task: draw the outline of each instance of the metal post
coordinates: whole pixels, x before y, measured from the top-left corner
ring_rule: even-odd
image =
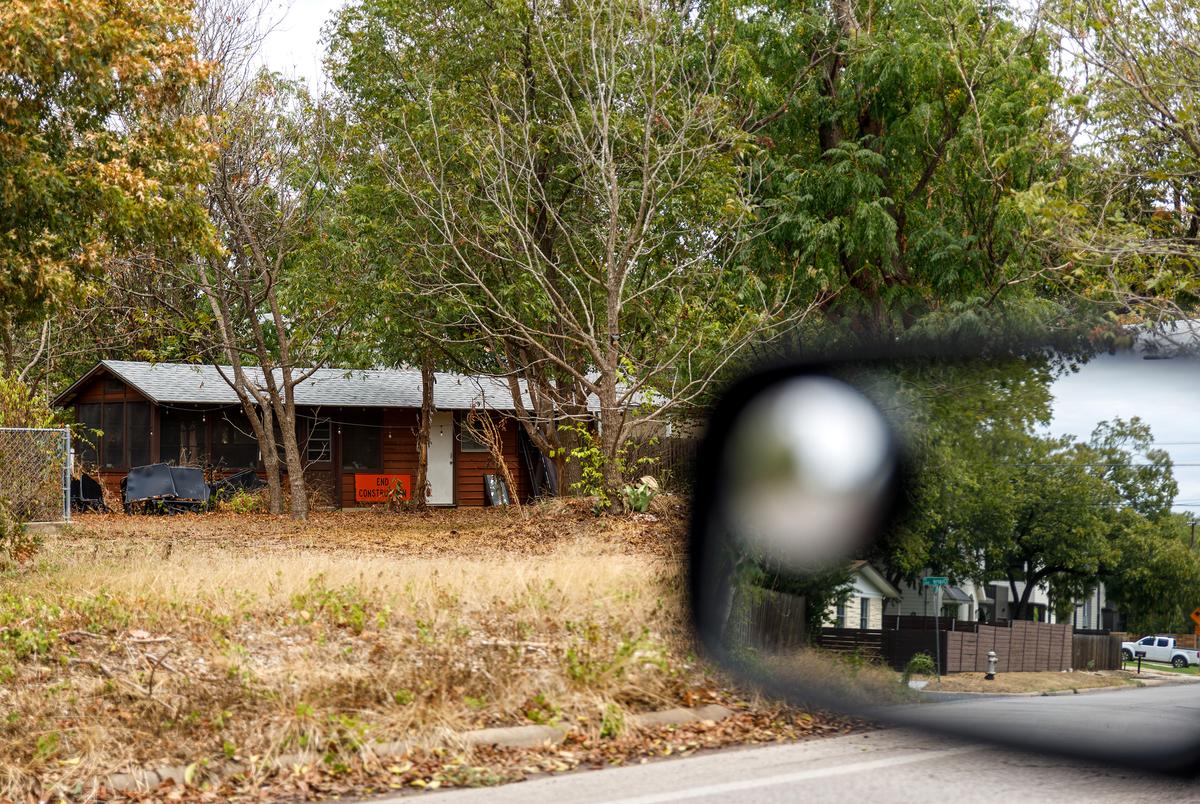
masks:
[[[71,433],[69,428],[64,428],[64,438],[66,453],[64,463],[64,501],[63,522],[70,522],[71,508],[71,481],[73,473],[73,454],[71,440]]]
[[[941,674],[940,657],[940,625],[939,620],[941,601],[941,592],[942,588],[940,585],[935,588],[935,666],[936,674],[939,678]]]

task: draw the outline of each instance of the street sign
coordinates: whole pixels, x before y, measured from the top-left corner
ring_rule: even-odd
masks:
[[[944,576],[927,576],[922,579],[922,585],[927,586],[944,586],[948,585],[948,578]]]
[[[1200,625],[1200,607],[1198,607],[1191,612],[1190,617],[1199,627]]]

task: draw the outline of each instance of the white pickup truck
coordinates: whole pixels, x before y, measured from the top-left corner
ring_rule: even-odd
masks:
[[[1148,661],[1170,663],[1177,668],[1181,668],[1200,663],[1200,654],[1196,651],[1178,647],[1174,638],[1166,636],[1147,636],[1135,642],[1123,642],[1121,650],[1122,658],[1127,661],[1135,659],[1139,653],[1143,654],[1142,658]]]

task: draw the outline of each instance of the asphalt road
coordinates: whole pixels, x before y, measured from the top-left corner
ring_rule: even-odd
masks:
[[[761,748],[736,749],[627,767],[565,774],[494,788],[431,794],[433,804],[554,802],[560,804],[661,804],[667,802],[735,802],[742,804],[837,801],[905,802],[923,800],[964,802],[1029,801],[1071,802],[1200,801],[1200,780],[1161,776],[1119,764],[1061,757],[1047,751],[1019,752],[912,729],[893,728],[855,735]],[[1200,684],[1051,697],[1012,697],[950,702],[921,706],[921,716],[961,725],[971,723],[989,730],[1024,727],[1024,734],[1044,738],[1084,740],[1090,751],[1097,742],[1110,750],[1122,746],[1132,749],[1178,748],[1182,729],[1189,741],[1200,736]]]
[[[952,801],[956,804],[1010,802],[1085,802],[1194,801],[1200,798],[1198,783],[1031,754],[1006,752],[976,745],[964,745],[903,730],[888,730],[786,745],[725,751],[622,768],[577,772],[494,788],[432,794],[431,804],[527,804],[549,802],[556,804],[666,804],[670,802],[760,804],[863,801],[879,802]]]
[[[1068,745],[1102,761],[1133,760],[1140,767],[1169,767],[1200,750],[1200,686],[1190,683],[1155,687],[1086,691],[1076,695],[980,697],[902,708],[902,723],[907,727],[954,729],[964,735],[984,733],[989,737],[1037,750],[1052,751]]]

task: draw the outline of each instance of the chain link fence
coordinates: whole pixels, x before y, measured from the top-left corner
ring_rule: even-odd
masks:
[[[9,515],[22,522],[45,522],[70,521],[71,441],[69,429],[11,428],[0,428],[0,503],[7,508]]]

